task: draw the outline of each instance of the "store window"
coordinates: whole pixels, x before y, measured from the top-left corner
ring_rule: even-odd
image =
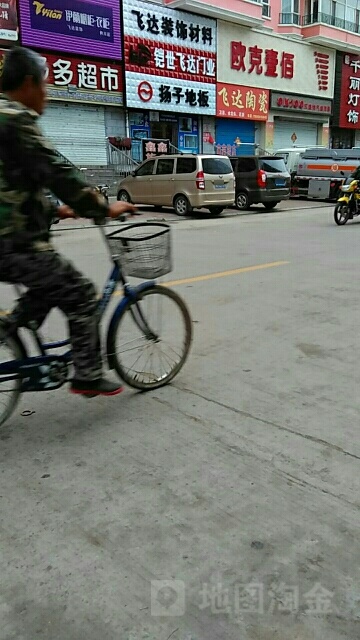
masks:
[[[178,146],[181,151],[196,153],[200,152],[199,151],[199,142],[198,121],[198,117],[183,116],[179,116],[179,127]]]

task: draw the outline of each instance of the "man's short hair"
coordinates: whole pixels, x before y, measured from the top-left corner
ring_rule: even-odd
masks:
[[[3,70],[1,82],[3,92],[8,92],[15,91],[22,86],[27,77],[31,76],[36,84],[40,84],[45,77],[46,63],[44,59],[38,54],[30,49],[20,47],[16,47],[7,52],[4,58]]]

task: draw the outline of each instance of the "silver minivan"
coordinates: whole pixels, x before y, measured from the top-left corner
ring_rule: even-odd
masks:
[[[213,215],[220,215],[225,208],[233,205],[235,198],[235,180],[233,170],[229,158],[225,156],[193,154],[183,154],[179,155],[168,155],[149,159],[141,165],[130,175],[123,179],[120,183],[117,196],[118,200],[130,202],[137,204],[147,204],[159,207],[167,206],[173,207],[178,215],[183,216],[190,214],[193,209],[207,208]]]

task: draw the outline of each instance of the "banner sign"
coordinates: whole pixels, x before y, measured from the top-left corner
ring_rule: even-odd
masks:
[[[142,139],[142,146],[143,158],[146,159],[152,158],[161,155],[170,154],[170,140],[146,139]]]
[[[0,45],[8,45],[12,43],[16,44],[18,40],[18,20],[17,11],[16,0],[3,0],[0,4]]]
[[[23,44],[26,45],[103,58],[121,59],[120,24],[120,5],[119,0],[103,0],[99,1],[87,0],[19,0]]]
[[[268,117],[269,103],[269,91],[264,89],[252,88],[246,86],[217,83],[217,116],[229,118],[238,118],[248,120],[266,121]]]
[[[123,0],[124,28],[124,58],[127,93],[127,106],[140,109],[145,107],[154,111],[168,111],[172,109],[178,112],[215,115],[216,63],[217,29],[216,20],[202,16],[180,11],[138,0],[136,4],[129,0]]]

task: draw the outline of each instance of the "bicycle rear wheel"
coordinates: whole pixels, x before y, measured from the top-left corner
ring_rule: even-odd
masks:
[[[109,341],[110,346],[109,351],[113,358],[114,368],[121,379],[130,386],[143,391],[159,388],[169,383],[179,372],[185,363],[190,349],[192,337],[192,322],[188,309],[181,297],[172,290],[159,285],[155,286],[140,293],[137,299],[128,303],[123,313],[119,318]],[[146,331],[139,316],[139,309],[151,332],[151,337]]]
[[[0,426],[8,420],[18,403],[21,392],[21,385],[22,383],[20,378],[8,379],[12,376],[0,375]],[[16,339],[7,335],[4,328],[0,326],[0,364],[14,360],[19,360],[23,359],[25,354],[23,352],[20,345]]]

